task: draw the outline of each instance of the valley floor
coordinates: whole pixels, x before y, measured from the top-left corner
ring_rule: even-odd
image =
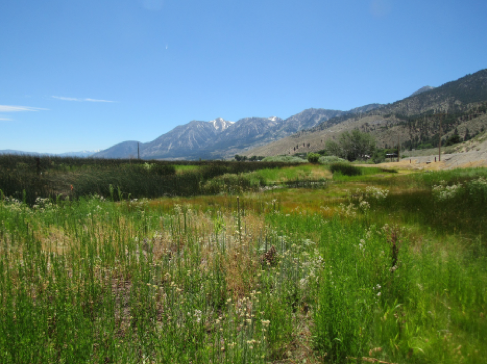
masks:
[[[263,192],[221,193],[214,195],[114,201],[95,196],[74,201],[39,200],[34,207],[8,198],[0,199],[0,363],[354,363],[362,362],[395,363],[487,363],[487,210],[487,168],[468,168],[443,171],[406,171],[345,177],[316,189],[280,188]],[[293,170],[309,173],[303,166],[285,168],[280,171],[294,179]],[[327,167],[316,165],[307,167],[331,178]]]

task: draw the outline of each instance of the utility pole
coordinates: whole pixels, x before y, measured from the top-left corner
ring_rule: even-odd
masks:
[[[439,158],[438,160],[440,163],[441,159],[441,142],[442,130],[441,126],[442,120],[442,115],[444,114],[440,114],[439,119]]]
[[[397,152],[397,162],[399,162],[400,158],[400,144],[399,135],[398,137]]]
[[[140,159],[140,144],[138,141],[138,159]]]

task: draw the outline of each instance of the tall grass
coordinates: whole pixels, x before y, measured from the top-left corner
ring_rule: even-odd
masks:
[[[266,182],[266,183],[279,182],[298,180],[311,180],[318,179],[314,175],[319,173],[315,172],[325,172],[325,167],[308,164],[301,165],[292,167],[270,168],[261,169],[254,172],[250,177],[255,177],[260,179]]]
[[[336,198],[328,200],[327,190],[313,191],[313,202],[322,196],[323,209],[312,211],[298,190],[294,192],[295,208],[283,204],[284,193],[246,194],[237,197],[216,197],[129,201],[125,195],[116,203],[99,195],[55,203],[48,199],[37,199],[35,207],[0,194],[0,363],[266,363],[270,362],[351,363],[378,360],[389,363],[485,363],[487,355],[487,288],[487,250],[479,231],[473,230],[467,240],[455,230],[443,230],[441,225],[413,220],[414,214],[427,214],[431,209],[430,203],[442,204],[459,203],[454,216],[458,224],[469,222],[468,203],[476,203],[477,221],[485,220],[487,212],[481,209],[487,190],[477,173],[473,179],[457,180],[454,174],[442,184],[424,182],[415,177],[410,197],[417,193],[416,212],[405,204],[404,193],[394,186],[388,192],[381,186],[370,186],[362,191],[350,190],[350,199]],[[394,209],[400,217],[389,216]],[[107,194],[117,195],[115,188]],[[207,182],[226,177],[221,175]]]
[[[214,192],[214,188],[201,188],[207,181],[226,174],[240,175],[261,169],[282,167],[292,165],[274,162],[257,162],[249,163],[209,161],[195,162],[180,162],[179,173],[177,173],[173,162],[157,161],[93,159],[21,156],[1,155],[0,160],[0,187],[6,195],[22,199],[31,204],[39,197],[56,199],[58,195],[64,198],[75,198],[96,194],[106,197],[115,197],[110,192],[110,188],[123,191],[126,196],[151,198],[165,196],[188,196]],[[248,189],[256,184],[251,183],[244,177],[227,179],[226,183],[237,183],[226,190],[239,191],[243,188]]]

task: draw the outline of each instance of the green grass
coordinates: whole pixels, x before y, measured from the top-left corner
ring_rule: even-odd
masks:
[[[284,181],[288,181],[298,179],[310,179],[314,170],[324,169],[317,166],[307,164],[301,166],[282,168],[276,168],[270,169],[268,168],[259,170],[253,173],[258,176],[269,182]]]
[[[195,172],[199,171],[201,167],[197,165],[186,165],[178,164],[176,165],[175,166],[177,175],[178,174],[182,174],[188,172]]]
[[[275,362],[306,363],[356,363],[363,357],[390,363],[487,363],[487,308],[487,244],[482,222],[487,221],[487,186],[480,177],[486,176],[485,168],[405,175],[397,174],[387,180],[361,175],[362,180],[344,181],[321,190],[283,188],[260,193],[239,191],[239,195],[197,196],[114,202],[96,195],[73,201],[38,199],[33,207],[0,194],[0,363],[264,363]],[[217,184],[231,178],[250,183],[250,174],[266,180],[316,175],[327,168],[304,165],[291,168],[265,169],[249,173],[220,175],[206,182]]]
[[[381,178],[388,174],[391,175],[398,172],[396,170],[377,167],[366,167],[356,166],[352,164],[346,163],[333,163],[329,167],[333,174],[333,181],[356,181],[367,180],[366,176],[377,177],[377,175]]]
[[[455,182],[473,179],[480,177],[487,178],[487,169],[482,167],[478,168],[461,168],[448,170],[436,171],[427,171],[420,173],[416,173],[410,176],[411,181],[419,186],[423,185],[432,186],[441,182],[439,181],[446,181]]]

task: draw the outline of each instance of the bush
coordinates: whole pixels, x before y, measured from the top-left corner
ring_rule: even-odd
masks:
[[[227,174],[208,180],[203,184],[201,189],[201,193],[205,194],[209,194],[232,193],[241,193],[249,190],[258,188],[260,186],[254,185],[253,187],[250,180],[246,177],[242,175]]]
[[[322,164],[340,163],[344,163],[348,162],[346,160],[336,156],[321,156],[319,159],[319,163]]]
[[[344,163],[332,163],[330,167],[331,172],[334,173],[338,172],[343,175],[348,176],[355,176],[362,175],[362,171],[360,168]]]
[[[458,134],[456,133],[452,135],[448,138],[448,139],[445,145],[445,146],[449,146],[462,142],[462,140]]]
[[[312,163],[317,164],[319,161],[320,155],[315,153],[310,153],[307,155],[307,159],[309,163]]]
[[[272,162],[291,163],[306,163],[307,161],[301,158],[294,156],[271,156],[263,159],[263,162]]]
[[[147,176],[151,175],[162,176],[171,176],[176,174],[176,169],[174,165],[165,164],[147,163],[142,164],[131,164],[124,166],[143,175]]]
[[[218,163],[213,163],[203,167],[201,172],[204,179],[210,179],[215,177],[220,176],[228,172],[228,170],[226,166],[222,164]]]

